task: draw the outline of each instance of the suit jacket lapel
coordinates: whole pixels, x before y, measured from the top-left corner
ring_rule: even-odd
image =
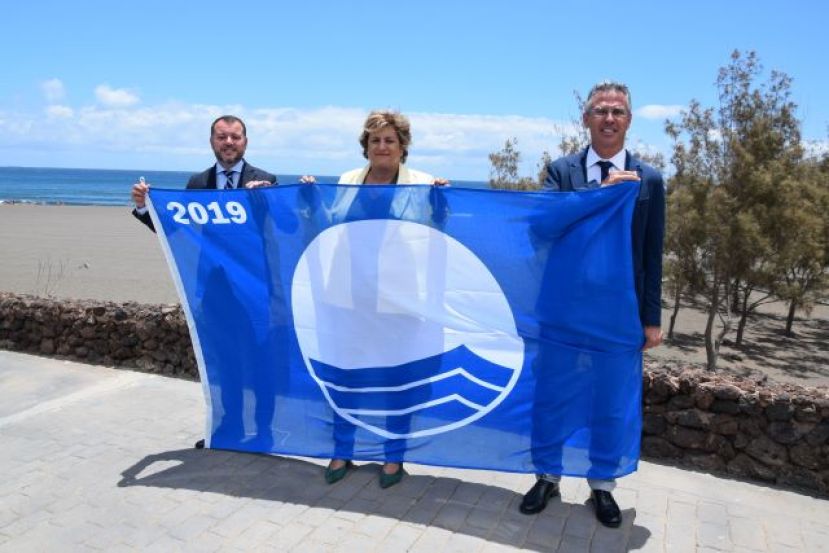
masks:
[[[211,189],[217,189],[217,174],[218,163],[208,170],[206,182],[206,188]],[[247,163],[243,160],[243,165],[239,180],[236,184],[236,188],[242,188],[243,184],[251,180]]]
[[[640,160],[632,155],[629,151],[626,151],[626,157],[625,170],[632,171],[636,171],[638,175],[642,178],[642,169]],[[643,178],[640,182],[639,200],[646,200],[649,196],[647,184]]]
[[[209,169],[206,181],[206,189],[217,189],[216,165],[215,165]]]
[[[626,150],[625,171],[636,171],[641,174],[641,167],[638,158],[634,157],[630,152]]]
[[[586,173],[586,159],[588,150],[586,147],[579,157],[577,163],[571,163],[570,168],[570,178],[572,186],[572,189],[585,186],[587,182]]]

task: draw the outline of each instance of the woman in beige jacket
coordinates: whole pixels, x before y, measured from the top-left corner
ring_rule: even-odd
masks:
[[[444,186],[449,184],[446,179],[438,178],[424,172],[408,168],[405,164],[411,139],[410,124],[408,118],[398,112],[385,110],[378,110],[370,113],[366,120],[359,141],[363,149],[363,155],[368,161],[367,166],[346,172],[340,178],[337,184],[362,185],[387,185],[391,184],[412,185],[418,184]],[[401,462],[384,462],[379,478],[380,486],[386,488],[399,482],[405,473]],[[348,459],[331,459],[325,473],[326,482],[332,484],[344,478],[352,464]],[[341,428],[335,428],[335,441],[339,437],[337,450],[349,449],[348,437],[353,434],[353,429],[347,421],[337,420],[334,425],[340,424]],[[303,177],[303,182],[314,182],[311,178]]]

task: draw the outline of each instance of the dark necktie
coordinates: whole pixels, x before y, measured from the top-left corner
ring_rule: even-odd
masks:
[[[233,177],[233,171],[226,170],[224,173],[226,177],[226,189],[232,189],[234,188]]]
[[[613,168],[613,163],[609,161],[598,161],[597,164],[600,168],[601,172],[600,180],[600,184],[606,180],[609,175],[609,171],[612,166]]]

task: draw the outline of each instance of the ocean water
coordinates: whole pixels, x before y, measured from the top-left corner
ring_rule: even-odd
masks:
[[[19,167],[0,167],[0,203],[25,203],[79,205],[108,205],[113,206],[130,204],[130,189],[141,175],[146,181],[159,188],[183,189],[192,173],[177,171],[41,168]],[[477,181],[452,181],[452,186],[474,188],[488,188],[488,183]],[[298,182],[299,175],[277,175],[280,183],[286,184]],[[338,176],[316,176],[319,183],[337,183]]]

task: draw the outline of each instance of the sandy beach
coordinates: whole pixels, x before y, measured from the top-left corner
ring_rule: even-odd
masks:
[[[106,300],[119,302],[134,301],[144,303],[177,303],[178,299],[157,237],[132,216],[128,207],[86,207],[0,204],[0,291],[64,298]],[[720,367],[726,371],[757,376],[758,371],[776,381],[807,385],[829,385],[829,306],[817,306],[809,318],[799,313],[795,323],[796,337],[784,337],[785,305],[770,304],[761,307],[748,325],[744,345],[738,349],[728,341],[735,339],[733,331],[722,348]],[[704,336],[705,314],[698,308],[684,307],[680,312],[673,341],[647,353],[652,358],[688,363],[705,364]],[[663,311],[663,327],[666,331],[671,312],[666,307]]]
[[[133,217],[129,207],[74,206],[53,206],[18,204],[11,205],[1,204],[0,209],[0,251],[2,255],[0,266],[0,290],[17,293],[80,299],[112,300],[117,302],[134,301],[146,303],[176,303],[178,298],[156,235]]]

